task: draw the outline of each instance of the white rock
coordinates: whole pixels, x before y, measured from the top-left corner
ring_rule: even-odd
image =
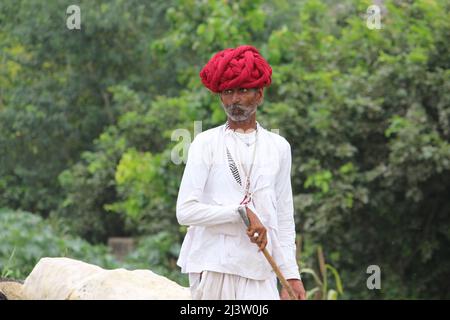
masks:
[[[104,299],[108,300],[145,299],[157,300],[174,299],[191,299],[189,288],[183,287],[172,281],[149,270],[137,270],[131,271],[123,269],[108,270],[80,261],[67,258],[42,258],[35,267],[25,281],[22,290],[22,294],[25,299],[50,299],[91,300]]]

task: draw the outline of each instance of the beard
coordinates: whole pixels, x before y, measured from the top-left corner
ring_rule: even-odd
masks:
[[[227,115],[232,121],[237,122],[245,122],[249,120],[251,116],[255,113],[257,108],[257,104],[253,105],[245,106],[241,104],[232,104],[226,105],[222,103],[222,107],[223,107]]]

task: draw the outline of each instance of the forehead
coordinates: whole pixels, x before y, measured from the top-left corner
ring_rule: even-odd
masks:
[[[221,91],[232,91],[245,89],[250,90],[257,90],[258,88],[241,87],[240,87],[235,87],[231,88],[226,88]]]

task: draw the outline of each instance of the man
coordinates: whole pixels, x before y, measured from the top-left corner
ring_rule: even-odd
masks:
[[[193,299],[289,299],[288,293],[284,288],[278,293],[276,276],[261,251],[266,248],[273,257],[299,299],[305,299],[305,292],[299,273],[296,257],[294,213],[290,176],[291,162],[290,144],[283,137],[265,130],[256,120],[256,108],[263,103],[263,88],[270,85],[272,70],[267,62],[254,47],[246,45],[223,50],[214,55],[199,74],[203,84],[213,92],[218,94],[228,119],[225,124],[198,134],[191,145],[177,200],[177,219],[180,224],[189,226],[177,263],[184,273],[189,273],[190,286]],[[238,212],[239,206],[244,206],[250,223],[247,229]]]

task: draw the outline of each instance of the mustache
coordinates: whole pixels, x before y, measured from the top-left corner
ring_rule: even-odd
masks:
[[[245,111],[249,109],[251,107],[249,106],[244,106],[240,104],[231,104],[229,105],[224,105],[225,108],[230,110],[233,111],[237,110],[241,111]]]
[[[225,105],[222,101],[222,103],[223,107],[228,117],[230,118],[234,121],[245,121],[249,119],[256,111],[257,105],[243,105],[238,103]]]

